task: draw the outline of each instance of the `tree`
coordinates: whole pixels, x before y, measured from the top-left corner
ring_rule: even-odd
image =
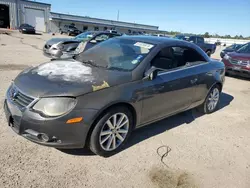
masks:
[[[210,36],[208,32],[207,31],[204,35],[203,34],[204,38],[209,38]]]

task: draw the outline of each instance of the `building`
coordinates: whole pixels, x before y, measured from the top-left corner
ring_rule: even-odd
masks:
[[[120,32],[125,33],[135,33],[139,32],[150,33],[157,33],[159,28],[158,26],[147,25],[143,24],[132,23],[105,19],[93,18],[85,16],[81,16],[73,15],[51,12],[51,4],[25,0],[0,0],[0,27],[17,29],[22,23],[26,23],[31,25],[35,27],[37,31],[44,32],[57,32],[65,25],[74,24],[78,29],[82,31],[91,30],[109,30],[114,29]]]
[[[49,30],[49,21],[51,6],[50,4],[35,2],[24,0],[0,0],[0,27],[11,28],[15,29],[19,27],[22,23],[27,23],[31,25],[35,26],[36,30],[39,31],[44,32],[48,32]]]

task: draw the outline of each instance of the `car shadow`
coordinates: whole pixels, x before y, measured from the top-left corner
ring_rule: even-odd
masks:
[[[226,76],[229,77],[241,80],[250,81],[250,74],[248,77],[240,76],[242,75],[238,75],[234,74],[236,75],[231,74]]]
[[[180,126],[191,123],[192,122],[196,119],[204,115],[202,113],[195,109],[190,109],[192,110],[189,110],[162,120],[143,127],[138,129],[133,132],[129,140],[125,145],[123,149],[124,150],[125,150],[135,145],[152,137],[157,135],[174,128]],[[95,155],[89,149],[85,148],[83,149],[72,149],[68,150],[66,149],[64,150],[60,149],[59,151],[63,152],[67,154],[79,156],[88,156]],[[234,97],[228,94],[224,93],[222,93],[220,103],[217,111],[221,110],[227,106],[233,101]]]
[[[24,33],[22,34],[29,35],[39,35],[39,36],[43,34],[41,33]]]

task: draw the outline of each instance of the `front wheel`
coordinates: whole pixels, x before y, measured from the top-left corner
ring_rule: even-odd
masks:
[[[203,113],[208,114],[213,113],[217,109],[220,99],[220,95],[221,93],[219,85],[215,85],[209,92],[204,103],[197,109]]]
[[[209,50],[205,53],[210,57],[211,55],[211,51]]]
[[[100,119],[96,124],[94,128],[90,137],[90,147],[91,151],[98,155],[106,157],[110,156],[118,152],[126,142],[131,133],[131,132],[133,128],[133,118],[131,112],[125,107],[116,107],[107,111]]]

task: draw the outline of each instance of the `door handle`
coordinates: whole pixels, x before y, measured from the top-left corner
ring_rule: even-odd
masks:
[[[199,80],[196,78],[190,81],[192,85],[193,84],[194,84]]]

